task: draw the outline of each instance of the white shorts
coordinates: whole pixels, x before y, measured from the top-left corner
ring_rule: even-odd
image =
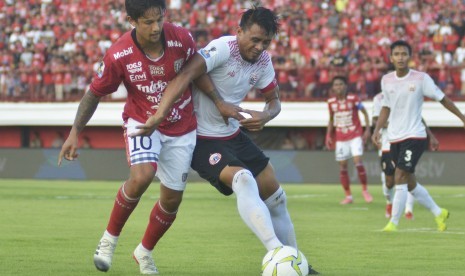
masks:
[[[342,161],[347,160],[355,156],[362,156],[363,154],[363,142],[361,137],[357,137],[353,139],[346,141],[337,141],[336,143],[336,147],[335,151],[336,161]]]
[[[140,131],[134,127],[144,124],[129,118],[125,126],[126,155],[130,166],[143,163],[157,163],[157,169],[156,175],[164,186],[174,190],[181,191],[185,190],[187,178],[196,142],[196,130],[181,136],[167,136],[156,130],[150,137],[146,136],[128,137],[129,134]]]

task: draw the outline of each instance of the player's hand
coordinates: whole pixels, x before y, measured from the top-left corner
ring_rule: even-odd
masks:
[[[77,153],[78,145],[78,137],[74,135],[69,135],[68,137],[62,146],[61,150],[58,157],[58,166],[62,166],[61,165],[63,158],[70,161],[77,159],[79,154]]]
[[[248,130],[251,131],[258,131],[262,130],[264,126],[270,119],[269,112],[267,111],[261,111],[263,112],[253,110],[243,109],[241,115],[244,119],[239,120],[240,124]],[[251,116],[246,116],[249,115]]]
[[[325,145],[328,150],[332,148],[333,144],[333,140],[331,136],[329,135],[327,135],[325,141]]]
[[[429,141],[430,145],[432,151],[437,151],[439,147],[439,142],[434,135],[433,135],[429,137]]]
[[[362,137],[364,145],[365,143],[366,145],[367,141],[369,141],[371,134],[370,128],[367,127],[364,132],[363,136]]]
[[[374,132],[371,138],[372,138],[372,141],[375,146],[379,148],[381,147],[381,133],[379,132]]]
[[[242,108],[233,104],[223,101],[219,101],[216,105],[216,106],[223,118],[226,125],[229,125],[229,118],[233,118],[239,121],[245,119],[240,112],[244,111],[243,110]]]
[[[129,137],[144,136],[150,136],[158,127],[163,121],[165,117],[158,115],[157,117],[157,112],[156,114],[152,116],[148,119],[144,125],[139,125],[135,128],[140,130],[139,131],[132,133],[128,135]]]

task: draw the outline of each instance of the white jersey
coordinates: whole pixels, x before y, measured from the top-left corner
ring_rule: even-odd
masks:
[[[372,116],[375,117],[379,117],[382,107],[383,98],[383,94],[382,93],[378,93],[373,99],[373,105]],[[381,145],[380,153],[383,152],[389,152],[390,150],[390,145],[386,128],[382,128],[380,131],[381,135],[381,141],[382,147]]]
[[[277,86],[275,78],[275,72],[269,54],[264,51],[255,63],[250,63],[242,59],[235,36],[225,36],[212,41],[204,48],[197,51],[205,60],[208,72],[217,90],[226,102],[239,105],[251,89],[257,88],[265,92]],[[229,118],[229,125],[226,125],[221,115],[212,101],[202,92],[198,88],[194,86],[193,92],[194,100],[194,107],[198,122],[197,133],[199,136],[212,137],[227,137],[232,135],[238,131],[239,127],[239,121]]]
[[[422,122],[422,109],[424,97],[430,98],[436,101],[442,100],[445,95],[435,84],[431,77],[425,73],[410,69],[407,75],[401,78],[398,78],[395,71],[384,75],[381,81],[382,92],[384,97],[382,105],[390,108],[390,113],[388,131],[388,136],[391,143],[400,141],[411,138],[426,138],[425,126]]]

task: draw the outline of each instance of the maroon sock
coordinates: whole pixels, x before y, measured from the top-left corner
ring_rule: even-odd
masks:
[[[350,181],[349,177],[348,172],[347,170],[340,170],[340,180],[344,190],[346,196],[350,196],[351,195],[350,186]]]
[[[133,211],[137,205],[140,199],[133,200],[129,199],[124,196],[123,191],[124,183],[123,186],[119,189],[115,200],[113,209],[110,218],[107,228],[107,230],[111,235],[115,236],[119,236],[126,222]]]
[[[362,190],[365,191],[367,190],[367,177],[365,168],[363,164],[358,164],[360,165],[356,165],[357,170],[359,179],[362,185]]]
[[[149,221],[146,231],[142,240],[142,245],[148,250],[153,250],[153,249],[157,243],[162,237],[166,231],[170,228],[176,217],[176,213],[172,214],[166,213],[161,207],[159,201],[157,202],[152,210]]]

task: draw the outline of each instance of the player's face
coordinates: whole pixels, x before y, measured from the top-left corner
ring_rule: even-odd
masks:
[[[398,46],[393,49],[391,53],[390,60],[393,64],[397,71],[398,70],[404,70],[408,68],[408,64],[410,59],[409,49],[405,46]]]
[[[237,39],[241,56],[245,60],[252,63],[256,62],[262,53],[270,46],[273,35],[268,34],[263,28],[256,24],[254,24],[245,30],[239,28],[237,32]]]
[[[334,93],[338,96],[342,96],[345,95],[347,86],[346,86],[345,82],[339,79],[337,79],[333,82],[332,87],[332,89]]]
[[[136,21],[129,17],[129,22],[136,28],[136,32],[138,41],[141,45],[145,45],[149,43],[153,43],[156,44],[161,42],[162,29],[164,20],[164,11],[159,8],[151,8],[145,12],[143,16]]]

